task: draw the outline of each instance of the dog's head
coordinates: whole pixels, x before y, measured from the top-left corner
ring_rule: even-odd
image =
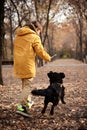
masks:
[[[65,76],[66,75],[62,72],[59,73],[51,71],[48,73],[47,74],[50,80],[50,84],[54,83],[58,83],[62,84],[63,83],[63,79]]]

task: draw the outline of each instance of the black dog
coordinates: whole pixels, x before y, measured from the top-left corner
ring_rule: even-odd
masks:
[[[51,102],[53,104],[51,108],[50,114],[53,115],[54,113],[54,108],[59,102],[60,99],[62,103],[65,104],[64,97],[65,94],[64,89],[65,89],[63,85],[62,86],[63,82],[63,77],[64,79],[65,75],[64,73],[59,73],[50,71],[48,74],[47,74],[50,80],[50,86],[49,84],[48,88],[44,89],[40,89],[34,90],[30,93],[34,94],[32,95],[45,96],[44,103],[44,107],[42,111],[42,113],[45,113],[48,103]]]

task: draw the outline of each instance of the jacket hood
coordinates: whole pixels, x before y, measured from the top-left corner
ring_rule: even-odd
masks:
[[[29,34],[36,34],[36,32],[32,30],[27,26],[17,29],[16,34],[19,36]]]

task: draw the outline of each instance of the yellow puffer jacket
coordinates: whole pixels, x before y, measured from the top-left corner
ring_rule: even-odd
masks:
[[[16,35],[16,37],[14,41],[14,76],[18,77],[19,78],[30,78],[35,77],[36,72],[35,63],[35,56],[38,55],[38,56],[46,61],[50,61],[51,59],[51,57],[49,55],[44,49],[41,43],[40,37],[35,33],[37,32],[35,32],[28,27],[26,26],[24,27],[23,27],[17,30]]]

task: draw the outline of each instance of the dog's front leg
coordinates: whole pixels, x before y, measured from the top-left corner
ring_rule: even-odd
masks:
[[[66,104],[66,102],[64,100],[65,92],[65,88],[66,87],[62,86],[61,98],[61,102],[64,104]]]
[[[46,110],[48,103],[45,102],[44,105],[44,107],[41,113],[44,114]]]
[[[64,102],[64,97],[61,97],[61,100],[62,104],[66,104],[65,100]]]
[[[50,113],[52,116],[54,113],[54,105],[52,105]]]

